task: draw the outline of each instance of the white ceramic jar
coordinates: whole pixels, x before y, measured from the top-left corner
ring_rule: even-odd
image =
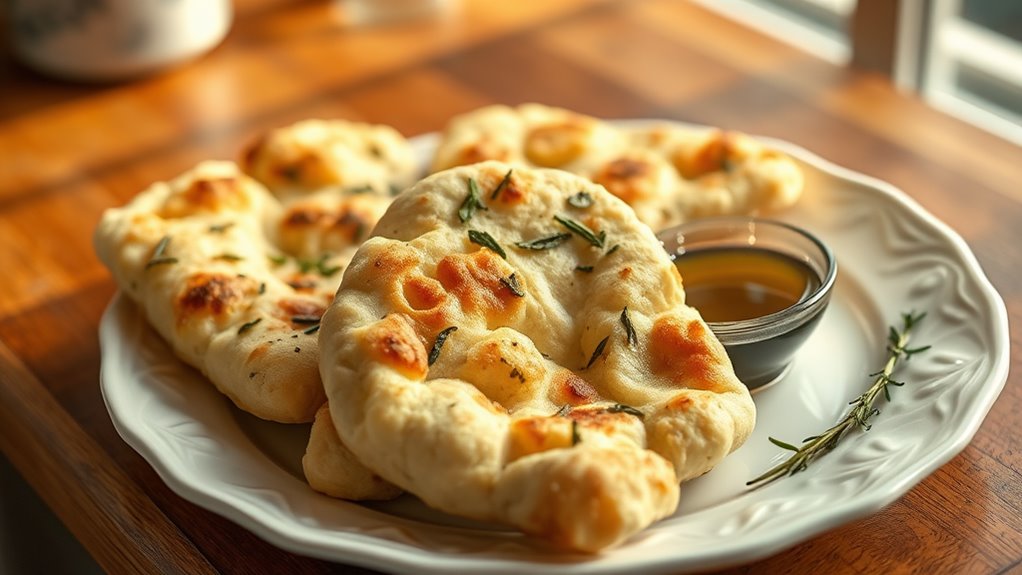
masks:
[[[232,19],[231,0],[8,0],[8,21],[13,50],[19,59],[29,66],[43,73],[69,79],[101,81],[119,80],[141,75],[196,56],[216,46],[226,35]]]

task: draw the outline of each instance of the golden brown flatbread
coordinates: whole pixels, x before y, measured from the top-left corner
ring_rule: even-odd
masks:
[[[694,310],[685,306],[681,279],[659,242],[628,206],[594,183],[562,171],[529,169],[488,162],[436,173],[399,196],[352,259],[334,302],[324,316],[320,333],[321,369],[338,437],[374,472],[438,509],[458,515],[507,523],[569,549],[594,551],[613,545],[676,509],[679,482],[705,473],[745,441],[753,426],[756,412],[748,391],[735,376],[723,348]]]
[[[338,285],[345,265],[392,200],[391,185],[402,186],[412,178],[411,147],[392,129],[342,122],[309,121],[271,132],[246,154],[246,167],[273,187],[269,190],[229,162],[206,162],[167,183],[156,183],[122,207],[106,210],[95,234],[95,246],[101,259],[111,270],[121,290],[138,304],[149,321],[184,361],[200,370],[242,409],[263,418],[283,422],[308,422],[325,400],[318,372],[317,326]]]
[[[488,160],[498,160],[525,167],[553,167],[580,175],[599,183],[634,208],[640,220],[657,230],[696,218],[719,215],[756,215],[780,211],[796,203],[803,189],[803,177],[796,163],[788,156],[740,133],[664,123],[652,125],[626,124],[619,125],[563,109],[535,104],[517,106],[488,106],[453,118],[446,128],[433,160],[433,171]]]

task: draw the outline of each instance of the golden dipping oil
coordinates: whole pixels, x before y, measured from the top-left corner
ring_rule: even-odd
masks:
[[[821,279],[807,264],[790,256],[772,250],[744,246],[699,249],[685,252],[676,256],[675,262],[682,277],[687,304],[698,309],[706,322],[727,322],[757,318],[783,310],[799,302],[820,286]]]

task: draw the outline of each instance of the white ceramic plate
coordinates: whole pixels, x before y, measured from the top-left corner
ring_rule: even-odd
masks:
[[[502,528],[457,519],[429,510],[410,495],[384,504],[357,504],[331,499],[311,491],[302,479],[300,464],[309,427],[268,423],[239,412],[197,373],[179,362],[124,296],[115,297],[101,321],[102,389],[112,420],[122,437],[151,463],[168,485],[184,498],[232,519],[276,545],[300,554],[392,571],[428,573],[656,573],[721,567],[765,557],[891,503],[968,445],[1007,378],[1009,344],[1005,306],[962,239],[901,192],[884,183],[835,166],[789,143],[772,142],[804,163],[808,191],[798,207],[781,218],[810,229],[831,246],[840,263],[840,279],[824,319],[783,380],[755,395],[759,416],[757,428],[748,442],[709,474],[683,485],[679,511],[619,547],[594,557],[553,552],[541,543]],[[881,405],[871,432],[855,434],[805,472],[752,491],[744,483],[781,460],[785,454],[768,442],[768,435],[796,442],[830,426],[869,384],[883,357],[887,326],[912,309],[929,313],[912,344],[933,344],[933,349],[909,361],[897,377],[910,383],[893,391],[894,403]],[[438,140],[434,134],[413,140],[424,166]]]

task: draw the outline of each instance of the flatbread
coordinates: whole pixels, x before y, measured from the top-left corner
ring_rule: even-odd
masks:
[[[626,137],[611,125],[596,118],[567,110],[538,104],[524,104],[514,108],[501,105],[487,106],[451,119],[436,150],[431,170],[435,172],[452,167],[493,160],[526,167],[544,167],[576,172],[587,168],[624,150],[628,143]]]
[[[326,400],[318,372],[318,341],[315,330],[340,281],[345,265],[392,200],[391,187],[406,185],[412,176],[411,149],[393,130],[343,122],[312,121],[273,131],[246,153],[246,166],[274,187],[269,190],[230,162],[205,162],[169,182],[156,183],[122,207],[106,210],[95,234],[96,251],[123,291],[139,305],[146,317],[182,360],[198,369],[239,408],[262,418],[286,423],[310,421]],[[290,179],[273,178],[281,174],[291,175]]]
[[[745,386],[736,378],[724,350],[695,310],[685,306],[681,278],[659,242],[628,206],[596,184],[562,171],[526,169],[492,161],[430,175],[398,197],[353,258],[320,330],[321,367],[335,430],[357,457],[379,475],[442,511],[472,518],[505,522],[571,550],[594,551],[616,544],[676,509],[679,482],[704,474],[745,441],[754,424],[755,407]]]
[[[308,483],[314,490],[336,498],[352,500],[387,500],[395,498],[402,493],[401,489],[381,478],[362,464],[338,436],[331,419],[328,406],[324,404],[316,413],[305,455],[302,460],[304,474]]]
[[[679,178],[673,197],[667,204],[678,209],[678,221],[725,215],[757,215],[777,212],[796,204],[803,190],[804,180],[800,168],[789,156],[742,133],[711,128],[684,127],[674,124],[660,124],[649,127],[627,129],[631,149],[649,150],[674,169]],[[677,222],[666,220],[652,223],[661,227]]]
[[[201,371],[242,409],[263,418],[285,422],[309,421],[324,399],[316,368],[318,338],[303,331],[315,323],[331,299],[322,279],[313,274],[299,274],[292,264],[284,264],[279,275],[271,270],[270,256],[286,257],[272,249],[264,232],[276,219],[282,208],[262,186],[247,178],[230,162],[207,162],[167,183],[156,183],[123,207],[106,210],[94,237],[99,258],[110,269],[120,289],[139,305],[146,317],[182,360]],[[341,265],[331,258],[322,264],[333,268]],[[300,291],[288,284],[301,282]]]
[[[525,167],[553,167],[577,174],[601,184],[634,208],[640,220],[657,230],[698,218],[723,215],[759,215],[781,211],[797,202],[803,190],[802,172],[790,157],[741,133],[663,123],[650,126],[620,125],[559,108],[526,103],[517,107],[489,106],[455,117],[449,122],[434,157],[433,171],[493,159]]]
[[[241,167],[246,173],[264,185],[283,201],[326,189],[339,189],[348,193],[372,193],[392,196],[415,181],[417,166],[413,152],[403,136],[390,126],[336,120],[309,119],[271,131],[252,142],[241,156]]]

